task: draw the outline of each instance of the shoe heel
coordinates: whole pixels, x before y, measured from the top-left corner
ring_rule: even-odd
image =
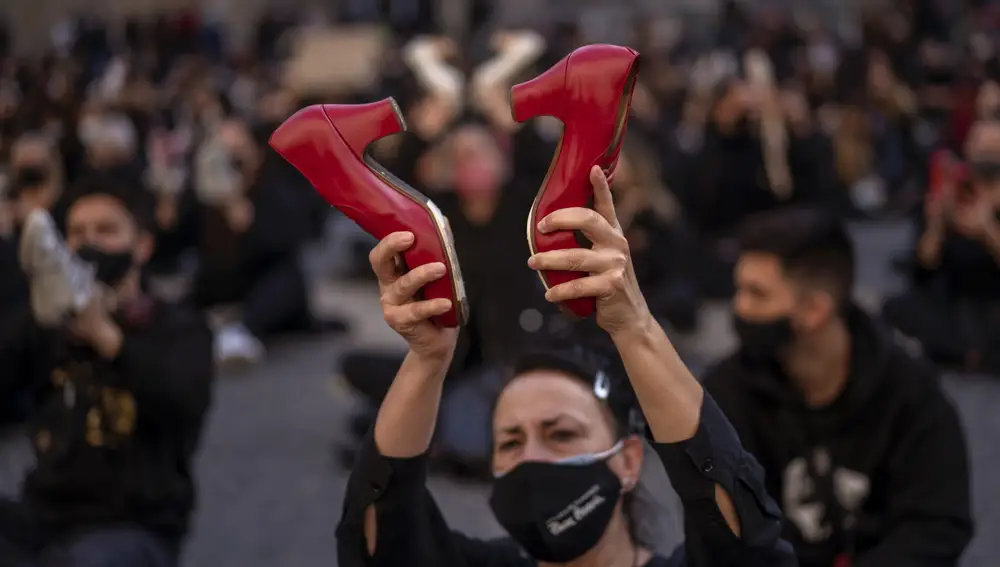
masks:
[[[365,151],[374,141],[387,136],[405,131],[407,127],[400,108],[392,96],[373,103],[357,105],[322,105],[323,112],[344,139],[355,155],[362,158]]]
[[[552,116],[563,120],[561,115],[564,110],[565,90],[569,57],[566,57],[540,75],[528,81],[515,85],[511,89],[511,100],[512,116],[515,121],[520,123],[532,118],[543,116]]]

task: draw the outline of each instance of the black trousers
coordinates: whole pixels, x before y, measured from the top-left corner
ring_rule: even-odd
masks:
[[[241,303],[243,308],[243,323],[251,333],[258,337],[264,337],[278,332],[306,330],[312,326],[305,276],[296,258],[292,258],[258,269],[246,269],[238,276],[213,274],[208,271],[200,273],[195,280],[193,293],[195,303],[203,309],[226,303]]]
[[[175,546],[164,539],[137,526],[119,525],[80,530],[69,534],[52,535],[33,520],[29,510],[21,503],[0,499],[0,567],[175,567],[179,565],[179,553]]]

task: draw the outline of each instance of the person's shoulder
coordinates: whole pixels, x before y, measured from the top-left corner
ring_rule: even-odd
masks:
[[[908,338],[888,329],[884,337],[885,345],[883,374],[881,378],[887,394],[891,396],[905,409],[916,411],[935,405],[952,405],[942,385],[942,372],[920,352],[919,346],[913,344]]]

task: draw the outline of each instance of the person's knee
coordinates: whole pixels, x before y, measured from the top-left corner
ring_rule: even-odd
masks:
[[[122,528],[93,531],[75,538],[63,545],[56,546],[44,555],[39,563],[40,567],[176,567],[177,557],[166,542],[151,534],[137,528]]]

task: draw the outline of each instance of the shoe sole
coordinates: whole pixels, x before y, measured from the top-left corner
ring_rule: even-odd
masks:
[[[444,250],[449,269],[451,286],[456,305],[452,305],[457,317],[459,327],[468,322],[469,308],[465,288],[456,250],[453,243],[454,239],[446,217],[434,203],[426,196],[412,188],[400,178],[390,172],[373,158],[367,149],[363,157],[364,163],[370,170],[390,187],[397,192],[408,198],[427,212],[436,228],[439,242]],[[391,100],[392,110],[400,124],[406,129],[406,123],[401,110],[396,102]]]

